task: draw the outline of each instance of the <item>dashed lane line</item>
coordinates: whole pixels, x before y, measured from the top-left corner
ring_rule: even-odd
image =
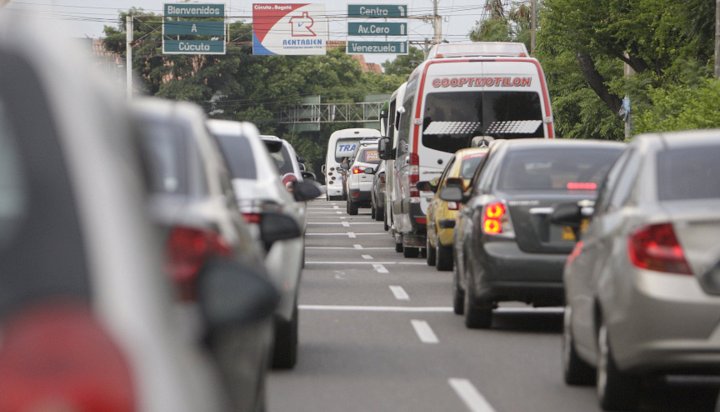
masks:
[[[400,261],[371,262],[365,261],[310,261],[306,261],[305,264],[330,265],[336,265],[340,266],[345,265],[361,265],[368,264],[397,265],[410,265],[415,266],[426,265],[426,262]]]
[[[411,323],[418,337],[422,343],[433,344],[437,344],[439,341],[436,335],[430,326],[427,321],[421,320],[411,320]]]
[[[320,250],[394,250],[394,247],[363,247],[360,245],[355,245],[352,247],[337,247],[315,246],[306,246],[305,249]]]
[[[370,255],[364,254],[360,256],[362,257],[362,258],[366,260],[373,260],[373,257]]]
[[[363,246],[360,244],[354,244],[353,247],[355,249],[363,249]]]
[[[494,408],[489,403],[480,393],[469,380],[458,378],[450,378],[448,381],[450,385],[462,400],[471,412],[495,412]]]
[[[391,285],[389,287],[392,293],[397,300],[407,301],[410,300],[409,296],[402,286]]]
[[[452,307],[413,307],[391,306],[365,306],[343,305],[299,305],[299,309],[311,311],[337,311],[360,312],[390,312],[413,313],[449,313],[453,311]]]
[[[360,233],[346,232],[326,232],[328,233],[320,232],[310,232],[305,234],[305,236],[347,236],[351,233],[357,236],[375,236],[379,235],[388,236],[386,232],[366,232]]]
[[[357,237],[355,233],[353,232],[347,232],[347,234],[348,238],[353,239]]]
[[[388,269],[382,264],[380,263],[372,263],[372,265],[375,271],[379,273],[383,273],[384,274],[389,273]]]
[[[344,221],[340,223],[343,225],[341,226],[346,227],[350,227],[350,223],[346,221]]]

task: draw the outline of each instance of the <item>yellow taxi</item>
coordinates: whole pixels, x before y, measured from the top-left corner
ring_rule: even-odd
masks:
[[[440,199],[439,194],[448,178],[462,178],[467,185],[478,167],[484,160],[489,149],[485,147],[475,147],[458,150],[449,161],[440,177],[428,182],[420,182],[416,185],[420,190],[431,191],[435,193],[428,206],[427,215],[426,257],[428,265],[436,266],[438,270],[453,270],[453,241],[456,218],[460,204],[455,202],[450,202]]]

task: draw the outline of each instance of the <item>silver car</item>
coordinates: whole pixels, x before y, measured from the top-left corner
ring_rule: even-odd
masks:
[[[566,297],[563,364],[565,381],[570,384],[596,383],[600,404],[605,409],[629,409],[637,402],[638,386],[644,376],[684,373],[718,373],[720,369],[720,273],[718,269],[720,228],[720,130],[639,136],[628,148],[610,171],[599,195],[589,226],[566,263],[564,274]],[[552,219],[559,224],[567,223],[579,228],[591,213],[590,206],[568,204],[556,209]]]
[[[247,222],[254,226],[258,241],[262,241],[261,234],[257,227],[268,217],[268,213],[281,214],[292,218],[302,233],[304,226],[304,200],[319,196],[320,192],[315,183],[301,181],[296,179],[285,182],[281,177],[273,159],[284,158],[297,162],[296,156],[289,157],[283,153],[284,141],[279,139],[262,140],[257,129],[252,123],[221,120],[209,120],[208,126],[217,139],[230,167],[233,185],[241,211]],[[281,292],[282,298],[276,313],[273,366],[279,368],[293,368],[297,359],[298,333],[298,296],[301,272],[304,261],[304,237],[300,237],[279,241],[265,245],[267,252],[265,264],[272,279]],[[271,157],[268,150],[276,155]]]

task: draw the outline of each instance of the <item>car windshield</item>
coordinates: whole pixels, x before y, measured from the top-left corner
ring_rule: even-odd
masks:
[[[231,172],[233,178],[238,179],[256,179],[257,175],[256,166],[250,142],[244,137],[240,136],[223,134],[216,134],[219,145],[225,157]]]
[[[142,146],[148,166],[150,190],[155,193],[174,194],[189,194],[189,189],[187,165],[189,138],[180,127],[157,120],[146,118],[138,119],[143,132]]]
[[[497,184],[498,190],[519,191],[552,191],[583,190],[592,191],[596,190],[610,168],[621,153],[621,148],[595,148],[561,147],[550,145],[552,147],[515,150],[510,151],[503,160]]]
[[[658,152],[657,157],[656,172],[658,184],[658,200],[663,201],[703,199],[720,199],[720,182],[718,178],[720,174],[720,145],[704,145],[699,147],[668,149]]]
[[[539,95],[534,92],[474,92],[459,92],[431,93],[427,95],[424,109],[422,142],[424,146],[437,150],[452,153],[462,148],[469,147],[473,136],[482,135],[505,138],[532,137],[543,137],[542,114]]]

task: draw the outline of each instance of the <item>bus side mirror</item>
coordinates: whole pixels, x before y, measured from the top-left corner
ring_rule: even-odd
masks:
[[[395,155],[392,147],[392,143],[389,137],[383,137],[379,139],[378,144],[379,157],[383,160],[391,160],[395,158]]]

